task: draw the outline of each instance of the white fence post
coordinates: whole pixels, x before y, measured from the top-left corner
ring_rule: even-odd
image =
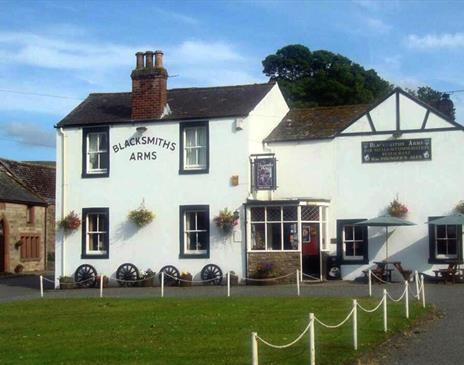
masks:
[[[252,341],[252,365],[259,365],[258,362],[258,343],[256,338],[257,334],[256,332],[252,332],[252,337],[251,335]]]
[[[417,270],[415,270],[415,284],[416,288],[417,300],[420,300],[420,290],[419,275]]]
[[[103,285],[105,276],[103,275],[101,275],[100,278],[100,298],[104,297],[103,296]]]
[[[368,279],[369,293],[369,297],[373,296],[372,295],[372,282],[371,271],[369,268],[368,273]]]
[[[161,296],[163,299],[164,295],[164,271],[162,271],[161,274]]]
[[[353,342],[354,350],[356,350],[358,349],[358,345],[357,326],[357,301],[355,298],[353,301]]]
[[[227,272],[227,297],[230,297],[230,272],[231,271]]]
[[[297,291],[297,295],[300,296],[300,278],[299,271],[297,268],[296,273],[296,277]]]
[[[405,281],[405,314],[407,319],[409,319],[409,285],[408,281]]]
[[[421,285],[422,301],[422,305],[424,309],[426,307],[425,298],[425,290],[424,277],[422,274],[421,279]]]
[[[44,276],[40,275],[40,294],[42,299],[44,295],[43,284],[43,277]]]
[[[384,332],[387,332],[388,328],[387,323],[387,291],[385,288],[383,291],[383,308],[384,326]]]
[[[310,313],[309,316],[310,325],[309,332],[309,341],[310,365],[315,365],[315,340],[314,321],[314,313]]]

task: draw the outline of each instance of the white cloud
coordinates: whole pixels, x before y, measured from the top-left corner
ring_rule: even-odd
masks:
[[[406,45],[411,48],[422,50],[449,49],[464,48],[464,33],[444,33],[442,34],[427,34],[423,36],[419,36],[414,34],[409,34],[406,40]]]
[[[55,134],[53,130],[49,129],[45,129],[38,125],[33,123],[15,122],[9,122],[7,123],[1,123],[2,128],[4,136],[17,142],[24,145],[28,145],[55,148]]]
[[[187,24],[191,25],[195,25],[199,24],[199,22],[196,18],[189,16],[176,12],[165,10],[159,8],[155,8],[155,11],[159,13],[161,15],[163,15],[177,21]]]
[[[378,33],[388,33],[391,29],[392,27],[381,20],[381,19],[369,17],[365,19],[366,24],[371,31],[374,31]]]

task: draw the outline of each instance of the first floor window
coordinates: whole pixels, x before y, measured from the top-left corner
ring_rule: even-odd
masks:
[[[193,122],[191,123],[184,123],[180,125],[181,133],[181,147],[182,145],[181,154],[182,152],[180,171],[183,173],[208,172],[209,152],[209,143],[208,122]]]
[[[298,233],[297,210],[296,206],[272,206],[268,207],[254,207],[250,208],[251,218],[251,250],[256,251],[275,251],[298,250],[299,246]]]
[[[109,219],[108,208],[90,208],[86,209],[83,209],[83,256],[88,257],[108,257],[109,241]]]
[[[209,206],[203,205],[201,206],[181,206],[180,209],[181,233],[181,256],[201,257],[205,257],[209,256]]]
[[[108,136],[109,132],[108,128],[100,128],[86,128],[83,130],[84,144],[84,153],[83,160],[84,164],[83,173],[83,177],[96,176],[108,176],[109,168],[109,140]]]
[[[345,264],[354,263],[358,264],[368,262],[368,230],[366,226],[360,226],[355,224],[365,219],[350,219],[348,220],[337,220],[337,254],[340,261]]]
[[[458,227],[455,225],[435,225],[435,242],[436,258],[457,258],[457,235]]]

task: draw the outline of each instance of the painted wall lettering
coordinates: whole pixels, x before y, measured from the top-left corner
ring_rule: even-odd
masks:
[[[112,146],[114,153],[118,153],[118,152],[128,148],[140,145],[155,145],[171,151],[175,151],[176,147],[176,142],[169,141],[163,138],[146,136],[142,136],[140,137],[134,137],[127,139],[123,142],[120,142]]]

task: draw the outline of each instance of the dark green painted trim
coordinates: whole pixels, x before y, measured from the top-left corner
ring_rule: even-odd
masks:
[[[81,224],[82,240],[82,246],[81,259],[109,259],[109,239],[110,231],[109,212],[109,208],[105,207],[99,207],[97,208],[82,208],[82,220]],[[87,234],[86,227],[87,222],[86,218],[89,213],[100,213],[106,215],[107,219],[106,220],[107,225],[106,229],[108,233],[105,238],[104,243],[106,250],[105,254],[98,255],[86,254],[86,238]]]
[[[423,130],[425,130],[426,125],[429,117],[430,111],[431,110],[427,109],[426,114],[425,114],[423,122],[421,128]]]
[[[187,122],[179,123],[179,174],[181,175],[204,174],[209,174],[210,156],[210,150],[209,127],[209,121],[197,121],[195,122]],[[190,127],[206,127],[206,141],[207,145],[206,166],[204,169],[198,169],[190,170],[184,168],[184,129]]]
[[[179,208],[179,259],[199,259],[210,258],[210,237],[211,233],[210,228],[210,209],[209,205],[180,205]],[[207,215],[208,229],[208,233],[207,250],[207,254],[189,254],[184,252],[184,225],[183,227],[184,219],[184,215],[186,211],[206,211]]]
[[[428,224],[429,236],[429,256],[428,263],[435,264],[444,264],[453,263],[457,261],[463,263],[462,235],[462,226],[457,224],[457,258],[453,259],[447,258],[440,259],[435,256],[435,224]],[[435,219],[441,218],[444,216],[428,216],[428,221]]]
[[[376,131],[375,127],[370,114],[368,111],[366,115],[372,131],[373,132],[375,133]]]

